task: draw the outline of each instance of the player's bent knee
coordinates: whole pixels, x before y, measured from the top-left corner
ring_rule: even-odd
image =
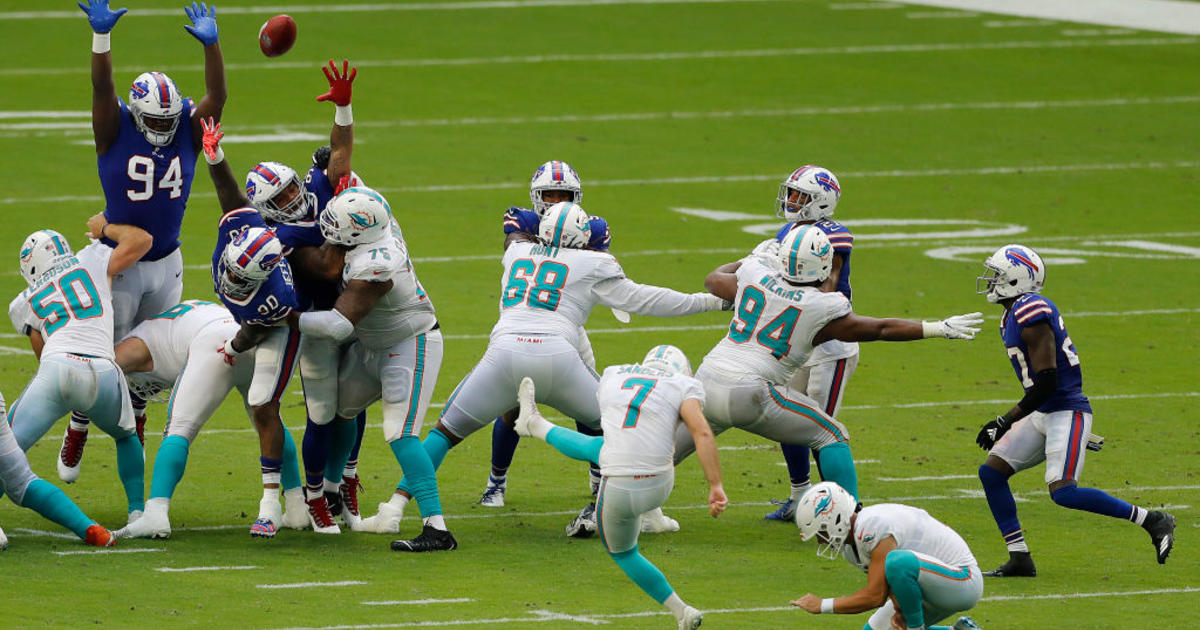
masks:
[[[910,551],[897,549],[888,553],[885,560],[885,575],[888,583],[893,584],[908,580],[916,580],[920,570],[919,561],[916,555]]]

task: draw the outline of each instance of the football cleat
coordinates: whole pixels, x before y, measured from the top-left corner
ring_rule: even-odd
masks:
[[[496,483],[495,478],[489,474],[489,480],[482,496],[477,503],[487,507],[503,507],[505,503],[506,481]]]
[[[399,533],[399,526],[403,516],[403,508],[396,507],[390,503],[385,502],[378,505],[378,513],[350,524],[352,530],[374,533]]]
[[[643,533],[663,533],[679,531],[680,525],[676,520],[666,516],[660,507],[642,514],[639,518],[640,524],[640,531]]]
[[[339,499],[344,507],[343,519],[349,521],[350,518],[357,519],[361,519],[361,514],[359,509],[358,496],[363,487],[360,479],[357,475],[353,477],[343,476],[342,481],[339,487]]]
[[[291,491],[284,491],[284,497],[285,511],[280,523],[281,527],[290,529],[301,530],[308,529],[311,525],[305,500],[302,488],[296,488]]]
[[[5,551],[8,547],[8,539],[2,529],[0,529],[0,551]]]
[[[88,432],[87,428],[80,430],[74,429],[68,424],[63,439],[57,464],[58,477],[65,483],[73,483],[78,479],[80,472],[80,466],[84,448],[87,440]]]
[[[250,532],[250,536],[258,538],[274,538],[278,530],[277,524],[269,519],[260,517],[251,525]]]
[[[537,406],[535,396],[535,383],[528,377],[524,377],[520,383],[517,396],[520,412],[514,424],[514,429],[521,437],[533,437],[532,424],[538,416]]]
[[[311,526],[316,533],[325,534],[341,534],[340,529],[334,520],[327,503],[323,494],[306,501]]]
[[[1003,565],[993,570],[981,573],[985,577],[1036,577],[1036,569],[1030,553],[1028,552],[1010,552],[1010,559]]]
[[[340,492],[323,491],[323,493],[331,515],[336,517],[342,514],[343,508],[342,498]]]
[[[951,630],[981,630],[981,627],[969,616],[964,616],[957,619]]]
[[[112,532],[97,524],[93,524],[87,528],[85,536],[85,544],[98,547],[111,547],[116,545],[117,539]]]
[[[260,503],[259,516],[250,528],[250,536],[260,538],[273,538],[276,534],[282,521],[282,507],[279,502],[277,496],[269,497],[264,496]]]
[[[691,606],[686,606],[682,615],[678,621],[678,630],[694,630],[700,627],[703,620],[702,612]]]
[[[593,502],[586,505],[566,528],[566,534],[568,537],[581,538],[589,538],[597,531],[596,510],[596,504]]]
[[[449,551],[457,548],[457,541],[448,530],[440,530],[426,524],[420,535],[410,540],[398,540],[392,541],[390,547],[392,551],[417,552]]]
[[[171,528],[167,512],[158,510],[149,510],[136,519],[132,519],[125,527],[115,531],[113,535],[118,538],[141,538],[166,539],[171,536]]]
[[[1174,533],[1176,525],[1176,518],[1169,513],[1157,511],[1150,511],[1145,520],[1143,526],[1150,535],[1155,548],[1157,562],[1164,565],[1174,545]]]
[[[768,520],[790,522],[794,521],[796,506],[795,499],[789,498],[785,501],[771,500],[772,504],[779,506],[776,510],[765,515],[763,519]]]
[[[139,519],[143,516],[143,510],[135,510],[128,513],[127,520],[127,524],[131,523]]]

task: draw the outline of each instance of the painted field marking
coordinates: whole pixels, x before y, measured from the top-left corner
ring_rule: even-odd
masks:
[[[542,54],[487,57],[386,59],[356,60],[356,66],[360,68],[455,67],[524,64],[529,65],[599,62],[642,62],[799,57],[831,55],[868,55],[906,53],[929,53],[975,51],[1042,50],[1145,46],[1183,46],[1196,44],[1200,38],[1183,36],[1179,37],[1161,37],[990,42],[966,42],[911,44],[882,44],[834,47],[808,47],[765,49],[679,51],[628,53]],[[225,64],[225,72],[300,70],[307,72],[322,65],[325,61],[275,61]],[[0,68],[0,76],[77,74],[82,78],[87,76],[88,68],[85,64],[71,67],[47,68]],[[204,72],[203,64],[168,64],[158,69],[167,72]],[[113,69],[118,74],[141,72],[144,67],[123,66]],[[292,9],[280,7],[280,11]]]
[[[21,528],[13,528],[9,531],[19,532],[33,536],[58,538],[72,540],[78,540],[78,537],[73,534],[64,532],[58,532],[43,530],[28,528]]]
[[[157,572],[172,573],[177,572],[220,571],[252,570],[262,568],[258,566],[247,565],[243,566],[212,566],[180,567],[176,568],[170,567],[158,567],[153,570]]]
[[[904,14],[907,19],[949,19],[976,18],[980,16],[980,13],[955,11],[927,11],[923,12],[911,12]]]
[[[369,606],[388,606],[411,605],[422,605],[444,603],[463,603],[476,601],[473,598],[464,598],[440,599],[400,600],[374,601],[363,601],[360,605]]]
[[[1061,35],[1068,37],[1082,37],[1103,36],[1122,35],[1135,33],[1137,31],[1123,28],[1109,28],[1107,29],[1066,29],[1061,31]]]
[[[50,552],[55,555],[65,556],[70,555],[85,555],[108,554],[122,554],[143,553],[162,552],[166,550],[160,548],[136,548],[132,549],[107,549],[85,550],[59,551]]]
[[[302,588],[325,587],[335,587],[364,585],[368,582],[355,580],[347,580],[345,581],[323,582],[310,582],[277,584],[264,584],[256,585],[256,588],[263,589],[289,589]]]
[[[1056,24],[1056,22],[1051,20],[1017,19],[1013,20],[989,20],[984,22],[983,26],[987,28],[1015,28],[1041,26]]]
[[[938,476],[926,476],[904,477],[877,477],[875,480],[883,482],[903,482],[926,481],[956,480],[967,479],[976,479],[977,475],[942,475]]]
[[[830,10],[879,10],[900,8],[904,5],[894,3],[884,2],[843,2],[828,5]]]

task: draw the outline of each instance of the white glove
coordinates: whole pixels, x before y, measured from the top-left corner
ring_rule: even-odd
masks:
[[[761,262],[771,268],[776,268],[778,265],[778,255],[780,244],[776,239],[770,238],[762,242],[752,250],[751,255],[760,259]]]
[[[947,339],[973,339],[980,330],[979,326],[983,323],[982,312],[973,313],[953,316],[937,322],[922,322],[923,334],[924,338],[937,337],[943,337]]]

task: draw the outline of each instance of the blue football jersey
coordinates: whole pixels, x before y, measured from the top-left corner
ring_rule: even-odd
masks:
[[[513,206],[506,211],[503,219],[502,228],[505,235],[515,232],[519,232],[536,236],[538,232],[541,218],[535,211]],[[589,221],[590,235],[588,248],[598,251],[608,251],[611,244],[611,238],[607,222],[602,217],[590,216]]]
[[[1029,293],[1016,299],[1005,314],[1001,324],[1001,333],[1006,349],[1018,378],[1026,390],[1033,386],[1029,350],[1021,337],[1022,329],[1042,322],[1049,325],[1055,337],[1056,355],[1057,388],[1054,394],[1036,410],[1045,413],[1066,410],[1092,412],[1089,401],[1082,391],[1082,377],[1079,357],[1065,327],[1065,323],[1055,304],[1048,298],[1038,294]]]
[[[191,122],[194,106],[191,99],[183,99],[183,108],[174,138],[169,146],[157,147],[149,143],[138,129],[125,102],[119,99],[119,131],[116,140],[106,153],[97,157],[99,176],[106,202],[104,214],[107,221],[114,223],[132,224],[145,230],[153,236],[153,245],[143,260],[158,260],[174,252],[180,246],[179,237],[184,212],[194,177],[197,156]],[[105,244],[115,248],[117,243],[103,238]]]
[[[850,261],[853,245],[853,234],[843,225],[829,219],[821,219],[812,224],[826,234],[834,249],[835,254],[843,256],[843,263],[840,270],[836,290],[844,295],[848,300],[852,299],[852,291],[850,281]],[[776,234],[776,240],[781,242],[788,232],[802,224],[789,222],[783,225]]]
[[[243,208],[226,213],[219,222],[217,244],[213,254],[211,270],[214,283],[214,290],[239,324],[275,325],[285,318],[294,310],[303,310],[302,300],[293,283],[290,267],[286,259],[282,260],[267,279],[245,299],[237,300],[226,295],[220,290],[219,279],[224,267],[221,261],[224,249],[240,232],[251,227],[267,227],[258,212],[250,208]]]

